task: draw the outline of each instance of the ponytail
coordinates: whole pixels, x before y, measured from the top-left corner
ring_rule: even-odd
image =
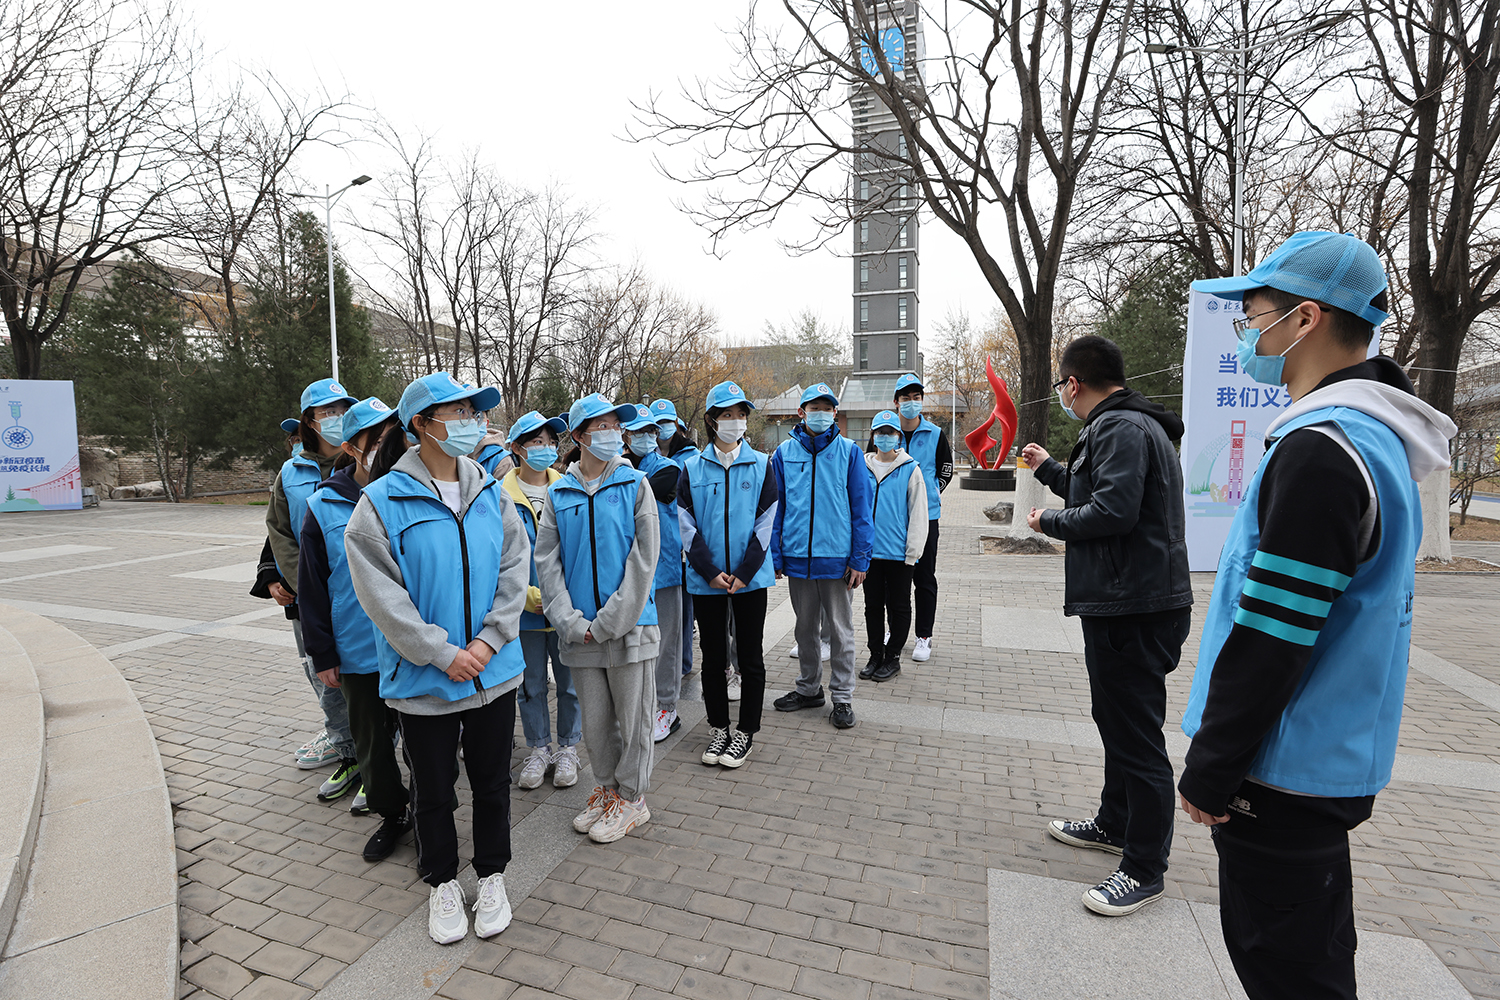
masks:
[[[387,426],[380,439],[377,452],[370,465],[369,480],[372,482],[388,473],[406,452],[410,446],[406,442],[406,432],[398,425],[392,423]]]

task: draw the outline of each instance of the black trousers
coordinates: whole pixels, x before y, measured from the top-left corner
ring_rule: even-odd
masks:
[[[912,620],[912,584],[914,568],[899,560],[872,559],[863,585],[865,594],[865,620],[867,629],[868,649],[884,661],[899,658],[909,634]],[[888,643],[884,636],[888,619],[890,636]]]
[[[912,579],[915,587],[915,633],[918,638],[932,638],[937,605],[938,588],[935,573],[939,528],[938,519],[929,520],[928,534],[922,555],[915,566]]]
[[[398,816],[409,805],[410,799],[395,756],[394,739],[397,729],[396,713],[386,705],[379,693],[380,673],[340,674],[341,691],[348,708],[350,728],[360,769],[360,776],[371,811],[385,817]]]
[[[1105,773],[1097,824],[1109,834],[1125,841],[1120,870],[1144,884],[1154,882],[1167,871],[1176,802],[1172,765],[1167,754],[1163,729],[1166,706],[1165,675],[1176,667],[1190,628],[1190,611],[1186,608],[1154,615],[1081,618],[1093,713],[1104,747]]]
[[[1229,954],[1249,1000],[1294,997],[1309,1000],[1354,1000],[1356,944],[1348,831],[1370,817],[1375,797],[1323,798],[1292,795],[1246,780],[1231,800],[1229,822],[1213,827],[1213,838],[1220,860],[1221,925]]]
[[[766,588],[739,592],[732,596],[726,593],[709,595],[695,594],[693,600],[703,661],[701,675],[707,719],[712,728],[729,728],[729,718],[726,670],[729,652],[730,634],[728,621],[732,606],[735,649],[738,660],[742,694],[739,706],[739,731],[752,734],[760,730],[766,679],[763,652],[763,635],[768,595]]]
[[[516,713],[514,690],[478,708],[433,717],[397,712],[411,776],[419,873],[427,884],[437,886],[455,878],[459,867],[457,831],[453,811],[456,755],[461,736],[473,800],[473,866],[478,879],[505,871],[511,856],[510,819],[510,760]]]

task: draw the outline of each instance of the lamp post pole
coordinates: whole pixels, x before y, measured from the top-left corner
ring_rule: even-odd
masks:
[[[333,191],[325,184],[325,194],[321,196],[310,193],[292,193],[291,197],[314,199],[324,201],[326,222],[325,235],[328,263],[328,286],[330,329],[331,364],[332,379],[339,381],[339,369],[335,285],[335,266],[332,233],[332,209],[341,195],[352,187],[362,185],[370,181],[371,177],[367,175],[361,175],[337,191]]]

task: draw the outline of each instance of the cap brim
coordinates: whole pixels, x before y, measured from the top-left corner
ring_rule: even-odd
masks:
[[[567,420],[561,417],[554,417],[545,421],[541,426],[552,431],[557,436],[563,435],[567,430]]]
[[[394,410],[386,410],[384,411],[373,411],[365,415],[364,419],[353,428],[345,431],[345,439],[347,440],[369,428],[378,425],[386,420],[397,416]]]
[[[1247,275],[1212,279],[1201,279],[1193,281],[1189,287],[1195,291],[1222,296],[1240,294],[1249,290],[1265,287],[1263,283],[1252,279]]]
[[[837,398],[829,394],[819,394],[819,395],[806,398],[799,403],[799,407],[804,407],[811,402],[819,400],[827,400],[833,404],[836,408],[840,405]]]
[[[301,424],[300,420],[293,418],[288,418],[280,422],[280,426],[284,433],[290,434],[297,431]]]
[[[652,419],[638,419],[627,423],[622,424],[625,430],[634,431],[658,428],[657,422]]]
[[[476,410],[489,411],[499,404],[501,398],[499,390],[493,387],[484,387],[470,395],[453,397],[457,399],[471,399]]]

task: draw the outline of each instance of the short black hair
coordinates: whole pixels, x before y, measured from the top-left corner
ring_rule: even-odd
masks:
[[[1264,286],[1245,292],[1246,297],[1254,296],[1263,300],[1274,310],[1284,314],[1294,309],[1304,301],[1313,301],[1330,316],[1330,329],[1336,343],[1350,349],[1367,347],[1374,335],[1374,325],[1359,315],[1314,299],[1297,295],[1271,286]],[[1383,289],[1371,301],[1372,306],[1382,312],[1388,312],[1388,294]]]
[[[1064,349],[1059,366],[1061,377],[1074,377],[1084,385],[1097,389],[1109,386],[1124,386],[1126,381],[1124,359],[1121,351],[1113,341],[1096,335],[1085,335],[1074,339]]]

